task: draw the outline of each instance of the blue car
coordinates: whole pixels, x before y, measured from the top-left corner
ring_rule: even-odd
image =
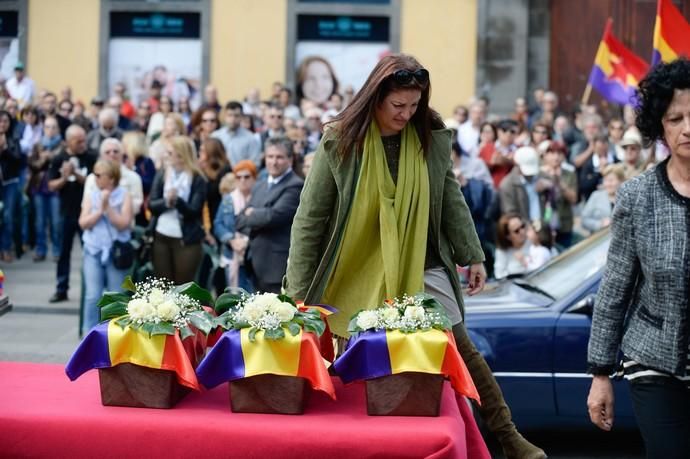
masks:
[[[487,361],[503,391],[516,423],[520,429],[540,429],[556,427],[595,427],[590,422],[586,405],[591,379],[586,372],[587,349],[594,299],[602,277],[610,239],[609,230],[604,230],[586,239],[552,260],[537,271],[521,276],[489,283],[485,291],[473,297],[466,297],[466,323],[471,339]],[[632,428],[636,427],[627,381],[614,381],[615,399],[615,413],[614,428]]]

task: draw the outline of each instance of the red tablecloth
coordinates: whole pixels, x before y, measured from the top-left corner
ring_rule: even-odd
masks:
[[[319,393],[313,394],[303,416],[236,414],[230,411],[227,384],[203,393],[191,393],[172,410],[108,407],[101,406],[97,371],[92,371],[71,383],[60,365],[0,362],[0,457],[166,457],[313,458],[364,458],[368,457],[423,458],[490,458],[467,406],[463,401],[457,402],[449,384],[445,383],[440,416],[435,418],[415,417],[370,417],[366,415],[364,384],[342,385],[338,379],[334,381],[338,399],[334,401]]]

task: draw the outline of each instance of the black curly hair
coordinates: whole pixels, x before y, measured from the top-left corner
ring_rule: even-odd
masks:
[[[645,146],[649,146],[658,140],[664,141],[664,132],[662,120],[670,105],[676,89],[690,89],[690,61],[684,58],[680,58],[669,63],[663,63],[654,67],[640,83],[637,93],[638,105],[635,110],[636,114],[636,125],[643,137]]]

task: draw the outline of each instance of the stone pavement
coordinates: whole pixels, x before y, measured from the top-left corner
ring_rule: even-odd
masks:
[[[33,262],[31,253],[25,254],[22,258],[11,263],[0,263],[0,268],[5,273],[4,292],[8,296],[14,308],[0,317],[0,361],[17,361],[63,363],[67,361],[79,342],[78,331],[80,298],[81,294],[81,260],[82,256],[80,244],[75,240],[72,256],[70,282],[69,301],[52,304],[47,301],[55,291],[56,265],[51,258],[39,263]]]

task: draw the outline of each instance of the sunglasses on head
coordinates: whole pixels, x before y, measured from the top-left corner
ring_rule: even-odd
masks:
[[[421,68],[415,71],[411,71],[406,69],[402,69],[395,71],[392,75],[395,82],[402,85],[406,85],[411,83],[414,78],[419,84],[426,85],[429,81],[429,71],[423,68]]]

